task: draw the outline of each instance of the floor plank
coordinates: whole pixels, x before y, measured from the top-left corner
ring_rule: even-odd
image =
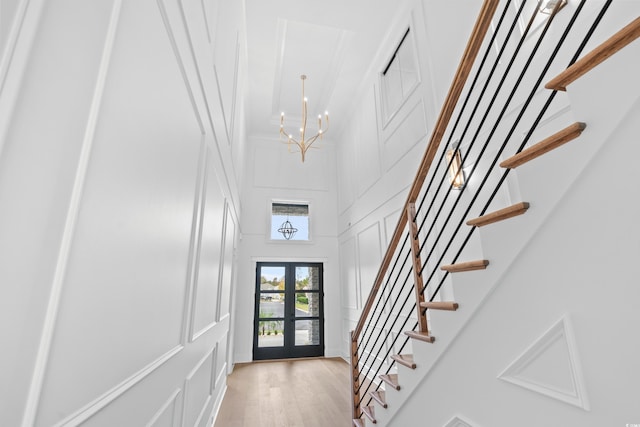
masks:
[[[351,426],[351,414],[349,390],[349,365],[341,358],[310,358],[303,359],[256,362],[236,365],[233,372],[227,379],[227,390],[217,417],[214,427],[302,427]]]

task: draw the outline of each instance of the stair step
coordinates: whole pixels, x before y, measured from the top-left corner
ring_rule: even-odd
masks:
[[[555,90],[566,91],[566,87],[571,83],[605,60],[640,36],[640,16],[611,37],[558,75],[546,84],[544,88]]]
[[[396,390],[400,390],[401,388],[398,382],[398,375],[396,374],[389,374],[387,375],[379,375],[379,378],[385,382],[387,384]]]
[[[388,405],[387,405],[385,397],[385,391],[383,390],[379,390],[375,391],[372,391],[369,393],[373,400],[375,401],[384,408],[387,408]]]
[[[524,214],[529,207],[530,206],[528,202],[521,202],[511,206],[482,216],[471,220],[467,221],[467,225],[480,227],[516,216]]]
[[[435,337],[430,335],[429,334],[428,332],[410,331],[406,331],[403,333],[411,338],[430,343],[432,343],[435,341]]]
[[[398,363],[411,369],[415,369],[416,365],[413,359],[413,355],[412,354],[408,354],[404,355],[396,354],[398,355],[393,355],[390,357]]]
[[[423,302],[419,305],[423,308],[439,310],[443,310],[454,311],[458,309],[459,308],[459,304],[455,302],[449,301],[445,302]]]
[[[372,423],[376,424],[378,422],[375,418],[375,414],[374,407],[372,406],[365,406],[361,408],[363,413]]]
[[[356,427],[365,427],[365,423],[363,419],[357,418],[358,419],[353,419],[353,426]]]
[[[453,264],[446,265],[442,265],[440,268],[451,273],[458,272],[462,272],[476,270],[485,269],[488,264],[489,266],[489,260],[475,260],[477,261],[472,261]]]
[[[500,163],[500,166],[504,168],[513,169],[550,151],[578,137],[586,127],[586,124],[581,122],[577,122],[535,144],[515,155],[507,159]]]

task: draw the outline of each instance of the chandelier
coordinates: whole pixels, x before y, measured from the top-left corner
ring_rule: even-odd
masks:
[[[296,145],[299,149],[301,154],[302,162],[304,162],[306,152],[318,138],[322,139],[323,134],[329,129],[329,119],[328,112],[324,111],[326,127],[323,129],[322,115],[318,115],[318,130],[316,134],[306,140],[307,110],[307,99],[304,94],[304,84],[306,79],[306,75],[301,75],[300,77],[302,81],[302,123],[299,132],[300,136],[299,139],[294,138],[293,134],[285,132],[284,125],[284,112],[281,113],[280,124],[280,137],[285,136],[289,152],[292,152],[292,145]]]

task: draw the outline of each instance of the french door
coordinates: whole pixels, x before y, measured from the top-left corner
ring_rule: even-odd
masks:
[[[324,356],[323,277],[323,263],[273,262],[258,262],[256,269],[256,284],[254,322],[253,359],[257,360],[319,356]]]

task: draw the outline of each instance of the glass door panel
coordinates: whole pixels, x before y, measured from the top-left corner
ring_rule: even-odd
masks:
[[[324,354],[323,317],[322,263],[298,263],[288,262],[286,263],[258,263],[256,270],[256,298],[254,320],[254,360],[276,358],[319,356]]]

